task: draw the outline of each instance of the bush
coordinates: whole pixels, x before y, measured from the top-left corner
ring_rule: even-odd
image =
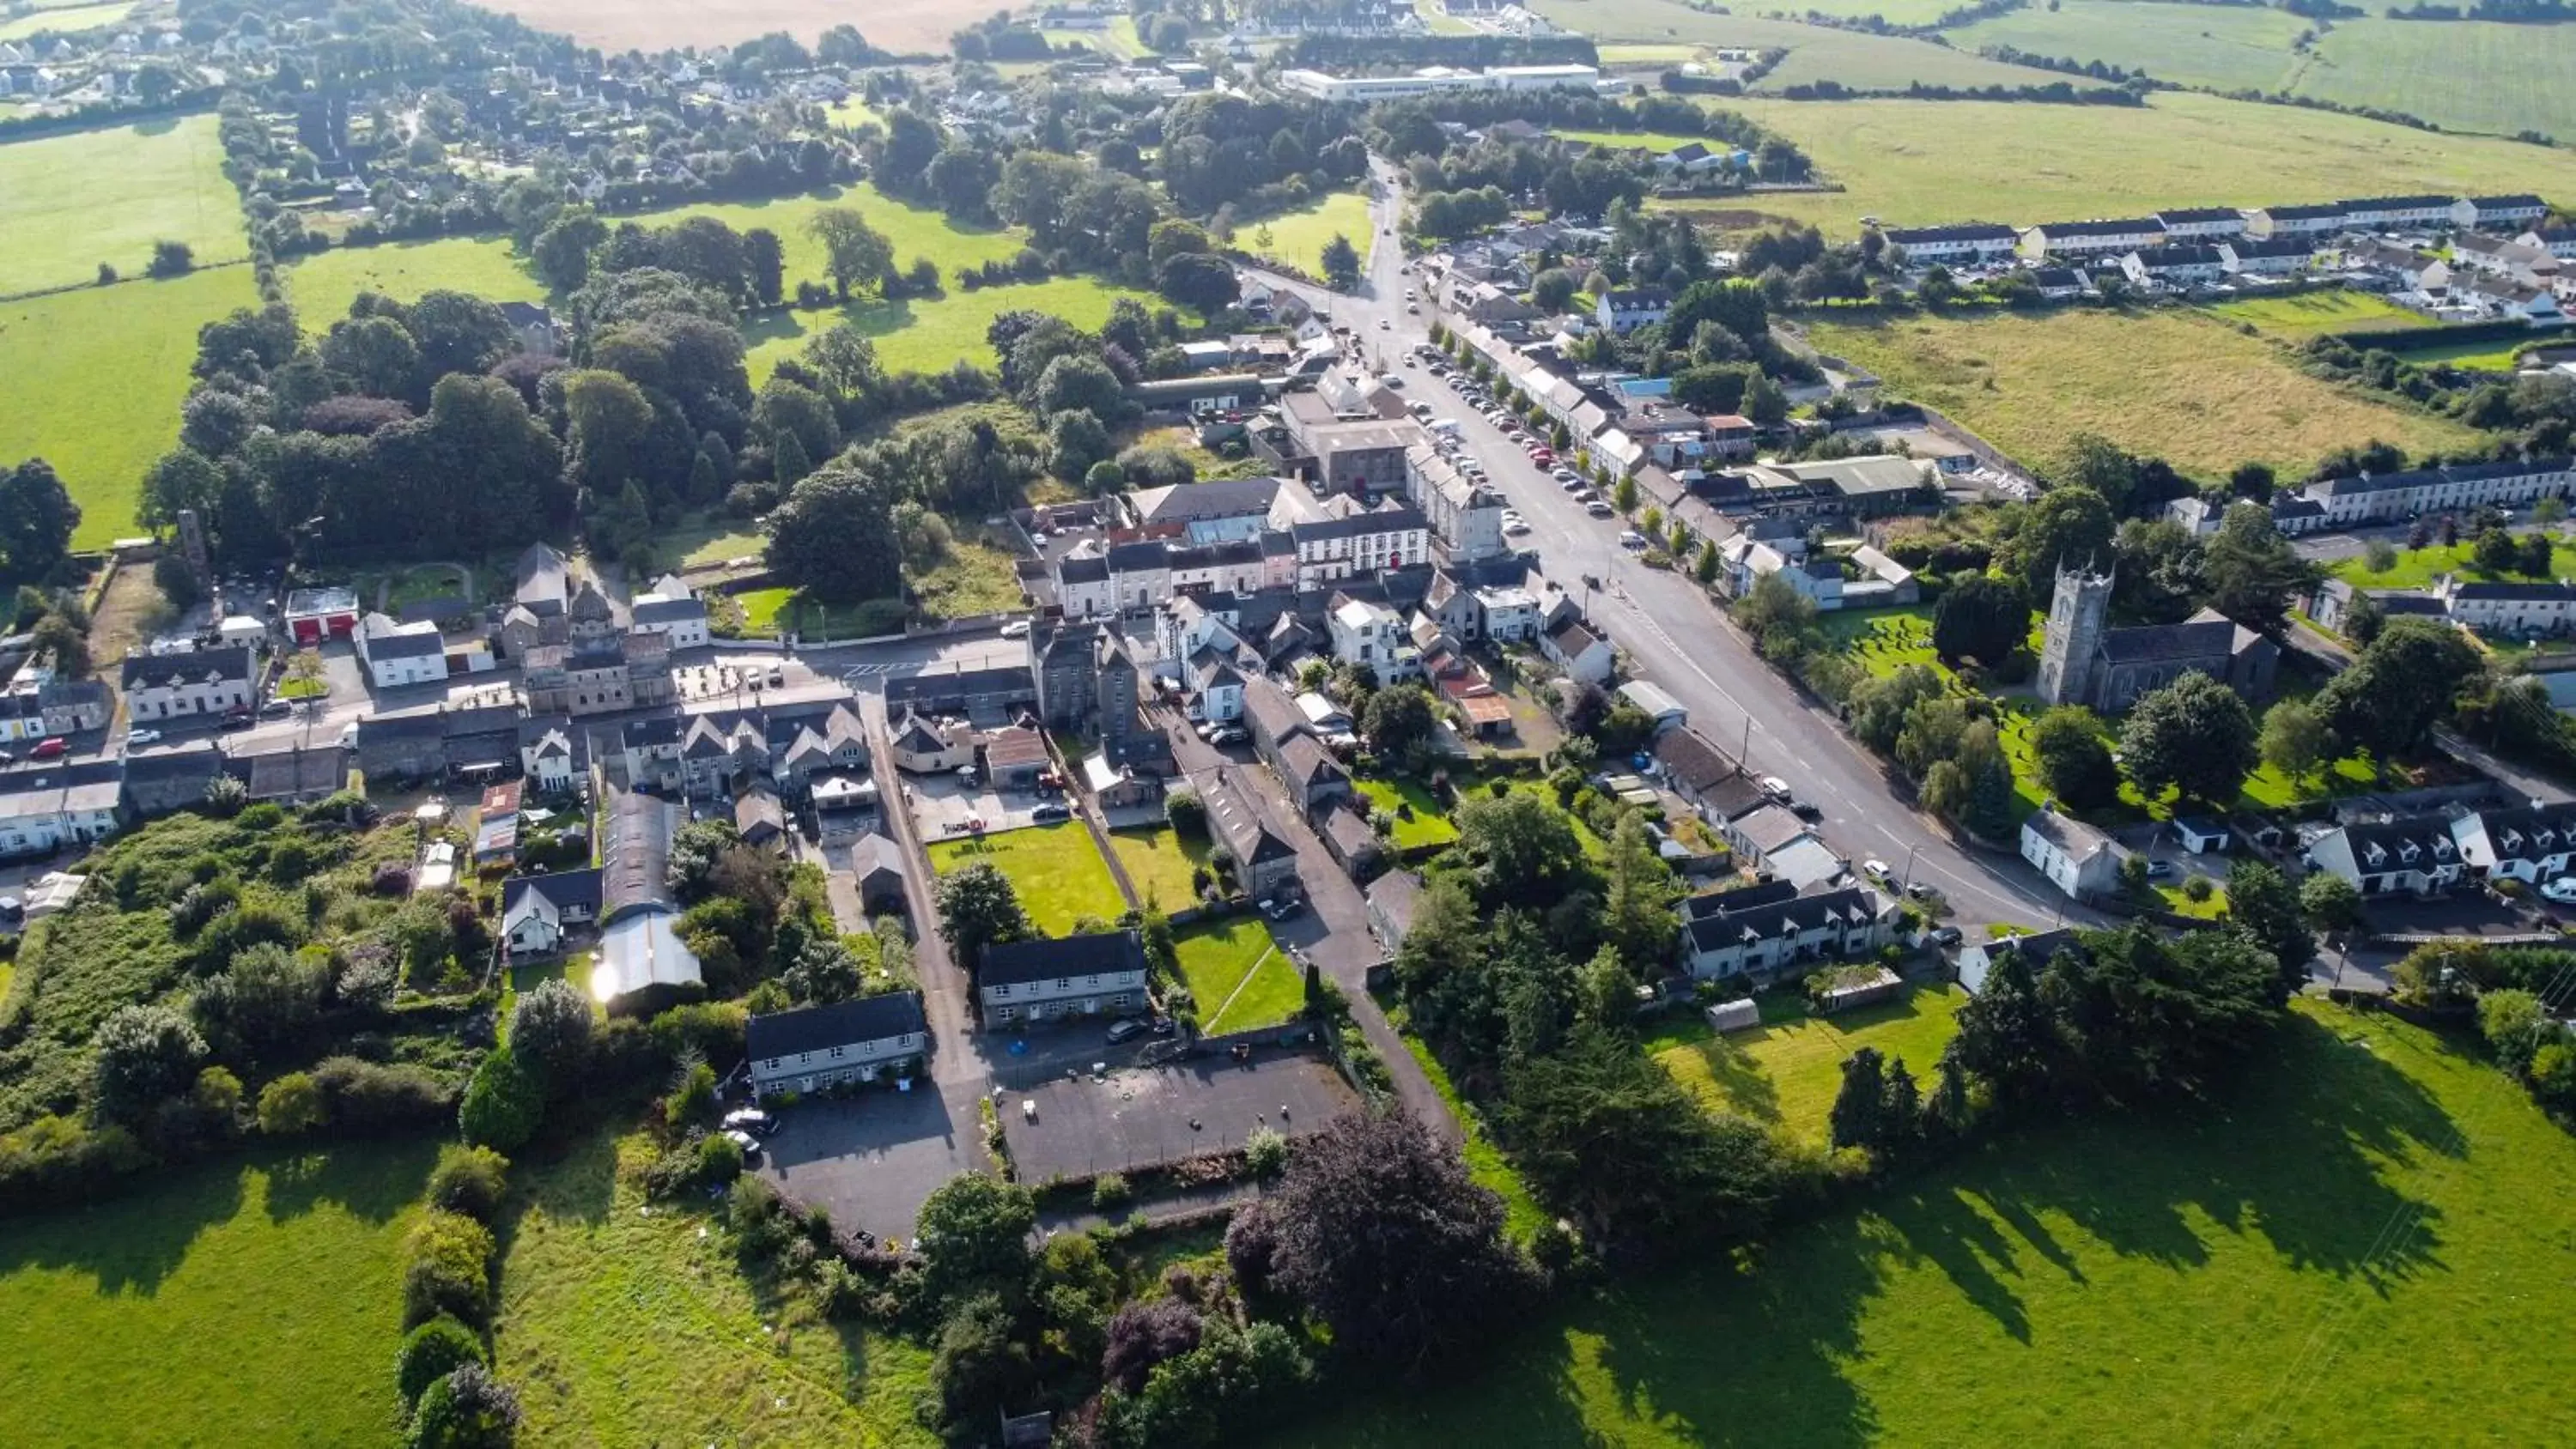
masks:
[[[666,1124],[675,1127],[712,1115],[716,1102],[716,1080],[713,1070],[702,1059],[688,1064],[681,1069],[678,1080],[665,1101],[664,1109]]]
[[[1194,839],[1206,840],[1208,833],[1206,808],[1203,801],[1193,792],[1188,790],[1175,790],[1167,797],[1165,811],[1167,822],[1177,834]]]
[[[69,1117],[44,1116],[15,1131],[0,1135],[0,1204],[16,1207],[58,1206],[98,1193],[115,1179],[150,1166],[153,1159],[124,1127],[108,1126],[92,1129]]]
[[[1249,1294],[1266,1291],[1272,1274],[1277,1244],[1275,1224],[1266,1209],[1257,1201],[1238,1209],[1229,1223],[1224,1240],[1224,1249],[1229,1269],[1238,1285]]]
[[[734,1139],[722,1133],[711,1133],[700,1140],[695,1157],[695,1177],[702,1185],[715,1186],[732,1183],[742,1175],[745,1164],[744,1151]]]
[[[448,1144],[443,1146],[428,1183],[427,1196],[433,1207],[460,1214],[491,1224],[506,1193],[507,1158],[490,1148]]]
[[[407,1239],[404,1286],[406,1325],[417,1325],[447,1313],[476,1328],[487,1325],[492,1307],[491,1266],[495,1242],[486,1226],[461,1214],[432,1209]]]
[[[482,1363],[461,1364],[446,1377],[433,1383],[420,1399],[407,1435],[410,1449],[504,1449],[513,1442],[522,1413],[514,1391],[494,1377]]]
[[[544,1106],[544,1085],[520,1063],[515,1053],[504,1047],[487,1054],[470,1081],[458,1115],[462,1134],[468,1143],[514,1151],[529,1139],[541,1123]]]
[[[310,1075],[301,1072],[287,1074],[271,1081],[259,1096],[256,1112],[261,1131],[272,1136],[295,1136],[319,1128],[326,1119],[322,1094]]]
[[[2209,876],[2194,874],[2188,878],[2182,887],[2182,894],[2189,900],[2196,903],[2208,901],[2215,894],[2215,883]]]
[[[1093,1187],[1092,1202],[1094,1209],[1103,1213],[1112,1213],[1133,1201],[1133,1189],[1123,1174],[1112,1172],[1102,1174],[1096,1178]]]
[[[464,1363],[485,1363],[483,1346],[472,1330],[452,1316],[440,1315],[416,1326],[405,1337],[397,1357],[397,1380],[406,1407],[416,1403],[429,1388]]]
[[[1247,1167],[1257,1179],[1268,1180],[1275,1178],[1286,1165],[1289,1148],[1287,1137],[1274,1128],[1259,1126],[1247,1135],[1244,1151]]]
[[[361,1135],[411,1129],[452,1119],[457,1101],[452,1082],[425,1068],[413,1065],[390,1066],[345,1056],[326,1059],[312,1070],[312,1080],[322,1100],[325,1121],[340,1135]]]

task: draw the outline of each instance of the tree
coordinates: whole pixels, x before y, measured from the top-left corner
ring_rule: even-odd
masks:
[[[514,1390],[494,1377],[480,1361],[461,1364],[423,1393],[408,1428],[407,1449],[511,1449],[522,1413]]]
[[[1995,953],[1985,984],[1957,1013],[1958,1034],[1950,1049],[1961,1069],[1994,1085],[1999,1098],[2009,1101],[2043,1082],[2058,1052],[2056,1029],[2040,999],[2037,976],[2045,962],[2033,963],[2022,949]]]
[[[405,1242],[405,1324],[423,1323],[446,1313],[474,1327],[487,1323],[492,1306],[491,1266],[495,1240],[486,1225],[462,1214],[433,1209],[422,1215]]]
[[[534,269],[552,290],[568,295],[582,288],[589,278],[593,256],[610,235],[608,226],[583,205],[567,208],[537,236],[529,251]]]
[[[169,240],[158,240],[153,245],[152,255],[147,267],[147,274],[154,278],[168,278],[183,275],[194,269],[193,249],[186,243]]]
[[[2265,463],[2250,461],[2238,465],[2229,475],[2228,486],[2230,496],[2257,502],[2267,502],[2276,489],[2276,476],[2273,469]]]
[[[12,586],[41,582],[51,577],[67,558],[70,541],[84,516],[50,463],[36,457],[0,473],[0,581]]]
[[[1578,281],[1571,272],[1561,267],[1552,267],[1540,271],[1532,280],[1531,299],[1534,306],[1551,314],[1561,312],[1569,306],[1578,292]]]
[[[1624,811],[1612,832],[1606,871],[1608,882],[1601,925],[1603,938],[1622,963],[1635,963],[1632,974],[1657,971],[1669,957],[1679,924],[1673,905],[1682,893],[1646,830],[1641,812]],[[1625,1010],[1605,1018],[1612,1021],[1624,1020]]]
[[[466,1142],[506,1152],[515,1151],[530,1139],[543,1118],[546,1084],[505,1046],[487,1053],[470,1079],[459,1109],[460,1130]]]
[[[483,1346],[472,1330],[451,1315],[439,1315],[413,1328],[404,1338],[397,1359],[397,1383],[406,1407],[416,1403],[434,1385],[464,1364],[485,1362]]]
[[[2477,569],[2494,576],[2512,572],[2519,558],[2518,548],[2511,534],[2499,526],[2481,531],[2475,543],[2472,558]]]
[[[451,1143],[442,1146],[425,1191],[431,1206],[491,1223],[506,1194],[507,1159],[487,1147],[469,1147]]]
[[[1479,898],[1491,906],[1508,903],[1550,905],[1561,899],[1565,887],[1585,868],[1582,849],[1570,818],[1550,801],[1533,794],[1515,793],[1500,799],[1470,799],[1454,812],[1459,838],[1452,848],[1458,861],[1469,867]]]
[[[285,1137],[300,1135],[321,1126],[325,1119],[325,1104],[312,1076],[297,1071],[273,1079],[260,1093],[256,1111],[261,1130],[267,1135]]]
[[[987,946],[1036,938],[1039,933],[1024,912],[1010,879],[990,863],[978,863],[940,878],[934,892],[940,932],[956,959],[974,970]]]
[[[558,977],[543,982],[518,997],[510,1019],[509,1050],[520,1062],[541,1077],[555,1096],[568,1095],[577,1084],[587,1063],[594,1027],[591,1004],[583,993]]]
[[[2258,745],[2261,759],[2293,782],[2305,782],[2333,756],[2333,740],[2319,712],[2302,700],[2283,700],[2270,707],[2264,715]]]
[[[1337,233],[1321,248],[1319,262],[1324,280],[1334,291],[1353,292],[1359,284],[1362,264],[1360,255],[1347,235]]]
[[[2210,605],[2237,622],[2267,634],[2279,634],[2285,626],[2292,600],[2314,586],[2321,575],[2316,566],[2297,555],[2262,504],[2247,502],[2229,507],[2217,532],[2202,547],[2202,572],[2210,588]]]
[[[2060,806],[2080,813],[2106,805],[2117,797],[2121,777],[2099,718],[2082,706],[2058,706],[2043,713],[2031,726],[2027,737],[2043,786]]]
[[[797,483],[767,521],[766,559],[781,581],[826,601],[845,602],[896,597],[900,589],[901,550],[891,510],[892,491],[875,470],[845,457],[822,466]]]
[[[134,1121],[165,1099],[187,1087],[207,1053],[206,1043],[193,1026],[170,1007],[154,1004],[128,1004],[112,1012],[99,1024],[93,1039],[92,1089],[101,1116],[112,1121]]]
[[[2501,988],[2482,992],[2476,1005],[2480,1031],[2503,1070],[2517,1077],[2526,1076],[2540,1047],[2563,1033],[2550,1016],[2541,998],[2529,990]]]
[[[1223,257],[1202,253],[1183,253],[1169,258],[1154,268],[1156,291],[1169,300],[1209,315],[1233,304],[1240,295],[1240,286],[1233,268]]]
[[[1998,565],[2021,584],[2025,598],[2036,603],[2052,597],[2056,571],[2061,567],[2080,567],[2109,554],[2114,535],[2112,511],[2099,494],[2086,488],[2051,489],[2020,511],[2012,536],[1998,552]]]
[[[2461,688],[2482,670],[2479,652],[2454,626],[2418,617],[2390,620],[2347,668],[2333,677],[2315,698],[2316,707],[2337,740],[2370,749],[2384,760],[2416,747],[2450,709]]]
[[[2351,882],[2329,872],[2317,871],[2308,875],[2300,885],[2300,906],[2310,923],[2330,937],[2343,934],[2359,928],[2364,920],[2361,898],[2357,888]]]
[[[1833,1147],[1876,1149],[1887,1135],[1886,1110],[1887,1088],[1884,1059],[1874,1047],[1863,1046],[1842,1063],[1840,1089],[1829,1113],[1829,1136]]]
[[[808,231],[826,250],[825,268],[841,301],[847,301],[854,287],[880,280],[893,270],[895,258],[894,245],[884,234],[871,227],[859,211],[846,207],[820,208],[807,222]]]
[[[1373,747],[1382,754],[1399,756],[1414,745],[1430,740],[1436,725],[1434,705],[1428,690],[1417,684],[1397,684],[1374,692],[1362,714],[1363,731]]]
[[[2186,799],[2221,805],[2231,802],[2259,761],[2256,726],[2241,696],[2204,673],[2192,672],[2138,700],[2122,730],[2121,749],[2127,773],[2150,800],[2160,796],[2169,787],[2178,788]]]
[[[2537,578],[2547,578],[2554,570],[2555,546],[2547,532],[2535,532],[2521,537],[2516,571]]]
[[[1152,1369],[1199,1346],[1204,1323],[1197,1309],[1179,1298],[1162,1298],[1123,1305],[1107,1324],[1101,1372],[1105,1384],[1130,1395],[1141,1392]]]
[[[214,462],[184,445],[165,453],[144,472],[142,498],[137,509],[137,521],[153,529],[173,527],[183,511],[195,510],[202,522],[211,522],[225,483],[223,472]]]
[[[784,294],[784,244],[773,230],[755,227],[742,234],[745,283],[752,302],[763,307],[776,307],[782,302]]]
[[[1329,1327],[1338,1351],[1414,1379],[1504,1321],[1525,1290],[1525,1274],[1502,1234],[1503,1212],[1499,1197],[1473,1182],[1456,1150],[1409,1116],[1391,1113],[1344,1115],[1298,1145],[1279,1184],[1262,1205],[1275,1230],[1274,1279]]]
[[[2309,978],[2308,966],[2315,955],[2315,940],[2297,891],[2277,868],[2258,860],[2241,858],[2231,864],[2227,884],[2227,919],[2271,955],[2277,966],[2278,984],[2272,999],[2277,1006],[2285,1003],[2303,989]]]
[[[954,1175],[929,1195],[916,1218],[916,1231],[924,1257],[923,1288],[934,1302],[951,1303],[977,1291],[998,1290],[1016,1295],[1025,1287],[1032,1263],[1029,1238],[1036,1225],[1036,1201],[1028,1188],[977,1171]]]
[[[1092,469],[1109,460],[1115,449],[1110,434],[1098,416],[1085,409],[1069,409],[1052,414],[1048,425],[1048,471],[1057,477],[1069,481],[1085,479]]]
[[[2022,647],[2028,636],[2030,611],[2022,596],[2010,584],[1979,573],[1953,586],[1943,594],[1935,608],[1931,637],[1937,655],[1951,664],[1970,658],[1991,668],[2002,663],[2015,649]]]
[[[1781,386],[1766,375],[1756,373],[1748,377],[1742,401],[1742,413],[1748,420],[1765,427],[1776,427],[1786,421],[1789,405],[1787,394]]]
[[[2538,499],[2532,506],[2531,516],[2534,523],[2546,528],[2553,528],[2566,520],[2570,513],[2566,499],[2553,495]]]

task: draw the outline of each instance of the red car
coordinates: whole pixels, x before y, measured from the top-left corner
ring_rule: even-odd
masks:
[[[32,747],[28,753],[30,759],[43,760],[59,758],[67,752],[67,741],[61,737],[48,737]]]
[[[1530,454],[1532,461],[1542,467],[1549,467],[1554,465],[1556,461],[1556,456],[1551,450],[1544,448],[1532,449]]]

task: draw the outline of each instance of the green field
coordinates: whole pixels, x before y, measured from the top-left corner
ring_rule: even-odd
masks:
[[[1351,242],[1365,265],[1373,240],[1368,197],[1354,190],[1329,194],[1303,210],[1275,215],[1236,225],[1234,244],[1260,258],[1286,264],[1311,276],[1322,277],[1321,252],[1334,236],[1341,235]],[[1270,238],[1265,246],[1259,239],[1265,230]]]
[[[2563,344],[2569,339],[2565,333],[2539,334],[2468,341],[2443,341],[2441,333],[2429,331],[2414,336],[2391,339],[2383,345],[2402,361],[2422,365],[2445,363],[2466,369],[2508,372],[2515,370],[2519,354],[2528,347]]]
[[[1968,996],[1954,985],[1916,987],[1903,998],[1828,1018],[1809,1016],[1797,1001],[1768,1002],[1764,1026],[1721,1036],[1710,1031],[1703,1017],[1671,1018],[1646,1039],[1645,1050],[1706,1105],[1784,1127],[1819,1144],[1825,1141],[1829,1110],[1840,1088],[1841,1064],[1863,1046],[1874,1047],[1891,1060],[1901,1058],[1918,1079],[1927,1079],[1956,1029],[1955,1015]]]
[[[2146,73],[2155,79],[2227,90],[2281,91],[2299,68],[2291,46],[2311,23],[2276,8],[2149,3],[2144,0],[2060,0],[2052,7],[2034,5],[1943,32],[1950,43],[1971,51],[1987,46],[2008,46],[2039,55],[2088,62],[2097,60]]]
[[[2491,1066],[2404,1022],[2304,1006],[2277,1046],[2248,1064],[2251,1079],[2209,1107],[2038,1126],[1876,1191],[1864,1206],[1785,1233],[1756,1251],[1628,1277],[1551,1311],[1483,1355],[1481,1375],[1352,1397],[1271,1442],[1358,1449],[1443,1445],[2108,1445],[2530,1443],[2553,1407],[2561,1330],[2576,1306],[2576,1248],[2554,1207],[2576,1191],[2576,1145]]]
[[[1111,832],[1111,846],[1135,891],[1166,912],[1184,908],[1197,898],[1192,883],[1194,871],[1208,859],[1211,845],[1203,839],[1186,839],[1167,827],[1145,829],[1124,829]]]
[[[1617,150],[1646,150],[1659,153],[1692,144],[1708,144],[1708,138],[1661,132],[1564,129],[1551,131],[1551,135],[1564,140],[1584,142]]]
[[[310,1155],[264,1152],[136,1179],[125,1194],[98,1208],[10,1221],[0,1240],[0,1438],[17,1448],[106,1445],[392,1445],[398,1438],[392,1364],[401,1333],[400,1245],[431,1162],[430,1143],[350,1147]]]
[[[891,370],[943,371],[959,361],[989,366],[995,359],[985,337],[992,320],[1007,311],[1029,309],[1055,315],[1080,328],[1096,329],[1105,322],[1114,299],[1131,295],[1151,306],[1167,305],[1150,295],[1109,286],[1084,275],[966,292],[950,280],[944,297],[925,300],[860,299],[832,312],[788,312],[751,319],[745,329],[751,344],[748,360],[755,385],[765,380],[780,360],[799,353],[809,332],[824,330],[840,319],[850,320],[874,340],[882,365]]]
[[[237,265],[161,282],[137,282],[0,304],[0,378],[7,379],[0,409],[0,461],[43,455],[60,471],[84,516],[73,541],[76,548],[97,548],[135,531],[134,513],[144,469],[175,442],[200,326],[238,307],[258,304],[251,270]]]
[[[2206,307],[2207,312],[2225,321],[2250,324],[2269,335],[2295,343],[2326,334],[2366,330],[2402,331],[2433,326],[2425,316],[2368,293],[2331,289],[2229,301]]]
[[[2379,402],[2301,373],[2264,342],[2195,313],[2071,310],[2047,314],[1990,314],[1975,318],[1906,318],[1870,325],[1816,322],[1808,334],[1821,351],[1851,359],[1883,377],[1889,395],[1933,404],[2014,457],[2044,467],[2058,458],[2069,435],[2089,429],[2135,452],[2160,456],[2196,478],[2219,477],[2249,458],[2301,477],[2329,449],[2381,438],[2413,454],[2467,449],[2480,436],[2459,424]]]
[[[98,28],[122,21],[137,7],[136,0],[109,0],[110,3],[46,7],[13,20],[0,21],[0,41],[12,41],[47,32],[74,33]]]
[[[288,294],[306,331],[319,333],[348,315],[349,307],[362,292],[373,292],[407,303],[432,290],[457,290],[492,301],[545,301],[546,287],[517,260],[504,240],[485,238],[456,237],[327,250],[296,261],[286,272]]]
[[[709,1444],[931,1446],[938,1441],[912,1418],[913,1398],[927,1391],[928,1351],[914,1345],[820,1319],[806,1299],[747,1281],[732,1244],[697,1200],[648,1206],[618,1172],[620,1145],[594,1135],[560,1161],[517,1168],[521,1213],[507,1238],[494,1336],[497,1372],[519,1390],[524,1416],[520,1444],[608,1449],[612,1446]],[[391,1347],[370,1361],[375,1381],[390,1390]]]
[[[1127,908],[1086,826],[1076,821],[1016,829],[976,839],[933,840],[926,847],[934,870],[943,874],[977,863],[992,863],[1012,881],[1024,910],[1039,929],[1051,936],[1065,936],[1083,916],[1112,921]]]
[[[1774,91],[1793,85],[1829,79],[1857,89],[1901,89],[1912,83],[1961,86],[2046,84],[2064,77],[1983,59],[1968,49],[1946,48],[1921,41],[1800,24],[1787,20],[1695,10],[1669,0],[1539,0],[1529,8],[1560,25],[1604,40],[1789,51],[1782,63],[1757,83],[1757,90]],[[1843,14],[1885,13],[1891,20],[1907,16],[1926,22],[1951,5],[1944,0],[1824,0],[1812,5],[1801,2],[1794,7]]]
[[[0,144],[0,296],[93,282],[102,261],[126,276],[142,276],[158,240],[186,242],[200,267],[239,260],[248,255],[247,237],[234,190],[220,173],[221,155],[215,116],[202,114]]]
[[[1266,926],[1256,916],[1239,916],[1182,930],[1174,937],[1182,975],[1195,1002],[1204,1036],[1254,1030],[1284,1024],[1304,1006],[1304,987],[1298,968],[1277,948]]]
[[[2350,116],[2164,91],[2143,108],[1891,100],[1822,104],[1755,98],[1721,103],[1796,141],[1845,192],[1760,196],[1763,211],[1820,224],[1836,234],[1854,234],[1864,214],[1907,226],[1974,220],[2026,223],[2138,213],[2168,207],[2303,202],[2374,193],[2536,191],[2545,196],[2576,195],[2576,155],[2486,138],[2436,135]]]

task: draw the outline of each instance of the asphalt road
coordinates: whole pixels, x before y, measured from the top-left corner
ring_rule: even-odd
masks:
[[[1332,295],[1282,279],[1352,327],[1375,372],[1392,372],[1438,416],[1459,420],[1463,442],[1487,465],[1489,476],[1533,527],[1517,544],[1538,549],[1549,577],[1570,583],[1587,573],[1604,581],[1586,602],[1592,616],[1630,659],[1633,673],[1664,686],[1690,711],[1690,724],[1731,753],[1744,748],[1753,771],[1783,776],[1799,796],[1822,807],[1825,840],[1853,861],[1875,857],[1941,890],[1963,930],[1998,921],[2043,928],[2063,920],[2094,924],[2099,918],[2068,901],[2015,856],[1970,849],[1896,798],[1879,764],[1844,735],[1829,712],[1810,705],[1791,684],[1758,660],[1704,592],[1689,577],[1642,566],[1616,544],[1625,518],[1594,519],[1439,379],[1400,361],[1414,345],[1427,340],[1433,309],[1407,314],[1404,293],[1421,279],[1401,274],[1402,250],[1381,235],[1359,295]],[[1373,211],[1380,229],[1393,224],[1395,201],[1382,196]]]

